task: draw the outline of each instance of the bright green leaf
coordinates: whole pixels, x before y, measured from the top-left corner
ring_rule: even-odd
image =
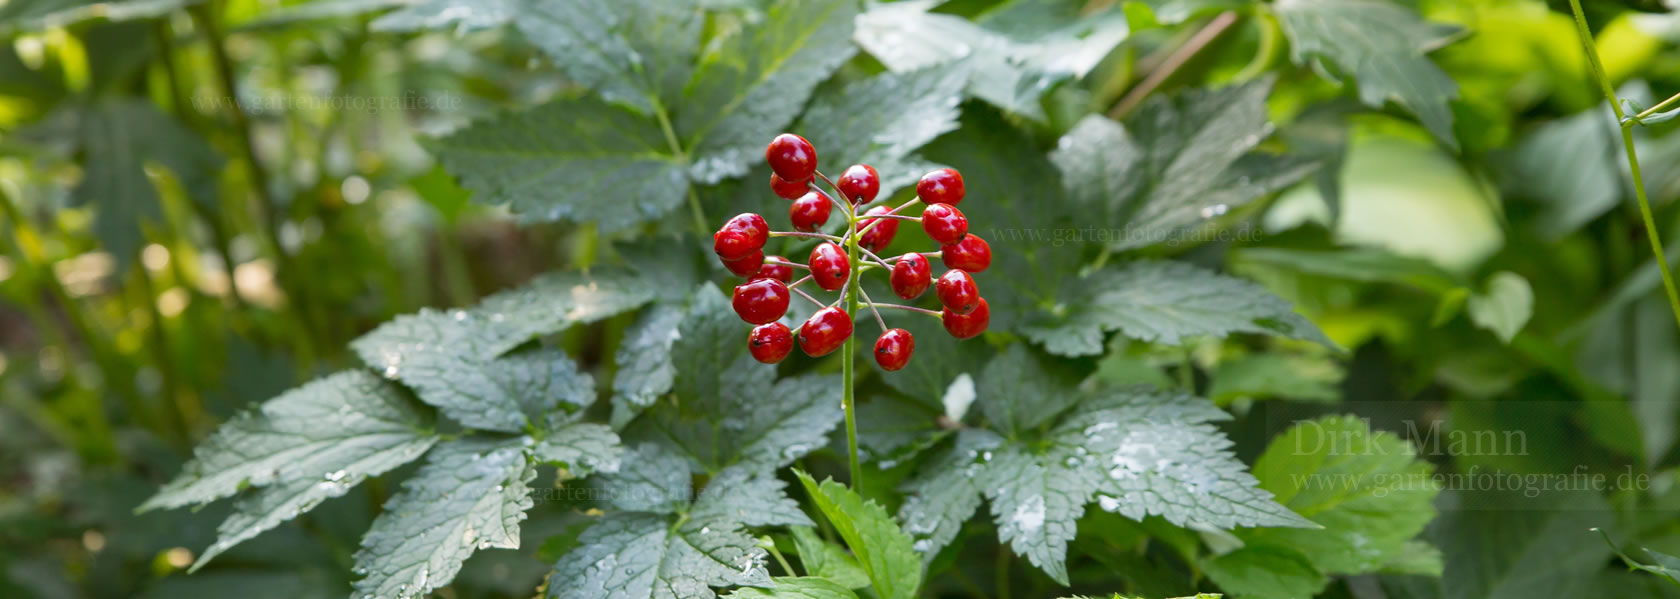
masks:
[[[1473,295],[1469,298],[1467,306],[1470,319],[1479,326],[1495,333],[1502,341],[1509,343],[1526,324],[1532,314],[1534,301],[1533,291],[1527,280],[1520,275],[1506,271],[1500,271],[1490,277],[1485,292]]]
[[[871,580],[874,591],[883,599],[907,599],[915,596],[922,579],[922,564],[912,547],[911,537],[904,533],[880,505],[871,500],[866,500],[850,489],[830,479],[819,483],[802,471],[796,472],[812,501],[844,539]]]

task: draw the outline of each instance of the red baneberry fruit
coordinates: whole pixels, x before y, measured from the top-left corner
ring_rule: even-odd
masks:
[[[935,284],[937,295],[941,303],[946,309],[959,314],[967,314],[974,310],[981,300],[977,287],[973,279],[967,272],[957,269],[951,269],[941,276]]]
[[[838,244],[831,242],[824,242],[812,249],[808,264],[817,285],[826,290],[833,291],[843,288],[848,278],[850,265],[848,257]]]
[[[800,181],[809,180],[813,175],[817,166],[817,154],[811,143],[801,136],[789,133],[778,134],[768,145],[764,156],[775,174],[788,181]]]
[[[991,250],[988,243],[976,234],[969,234],[957,243],[942,246],[941,251],[942,262],[949,268],[959,269],[972,273],[982,272],[989,267],[992,257]]]
[[[769,238],[769,228],[762,216],[752,213],[743,213],[730,219],[714,235],[714,251],[724,260],[736,260],[747,256],[763,247]]]
[[[985,331],[989,323],[989,307],[987,301],[982,297],[973,311],[966,314],[958,314],[947,308],[941,312],[942,323],[947,332],[957,339],[967,339],[976,336]]]
[[[723,259],[722,261],[726,268],[734,274],[744,277],[749,277],[758,272],[762,267],[765,256],[762,250],[754,250],[753,252],[742,258],[734,260]]]
[[[859,241],[861,246],[876,252],[880,252],[889,245],[895,236],[899,226],[899,220],[891,218],[868,218],[868,215],[887,214],[891,210],[884,206],[877,206],[866,211],[866,216],[859,219],[859,225],[860,230],[877,221],[881,221],[863,234]]]
[[[736,286],[733,291],[732,306],[741,319],[752,324],[766,324],[777,320],[787,311],[790,298],[790,291],[784,283],[774,279],[758,279]]]
[[[799,346],[806,354],[815,357],[825,355],[840,347],[853,331],[853,322],[846,312],[836,307],[827,307],[816,312],[802,326],[799,333]]]
[[[966,217],[959,211],[948,204],[932,204],[925,209],[921,217],[923,230],[932,240],[942,245],[947,245],[959,242],[968,232],[968,223]]]
[[[915,299],[925,292],[931,283],[931,266],[927,258],[917,253],[907,253],[900,257],[893,265],[890,276],[890,283],[893,290],[899,297],[906,299]]]
[[[790,207],[790,220],[797,231],[814,232],[827,222],[831,212],[832,205],[829,199],[814,191],[805,194],[794,201]]]
[[[930,205],[941,203],[953,205],[959,204],[964,199],[965,191],[963,179],[960,173],[954,169],[944,168],[927,173],[918,182],[916,188],[918,197],[925,203]]]
[[[771,188],[776,195],[782,198],[791,200],[796,199],[805,194],[809,186],[809,179],[794,181],[790,181],[782,178],[774,173],[772,173],[769,180]]]
[[[759,279],[771,279],[780,281],[785,284],[791,283],[793,279],[793,267],[789,265],[774,263],[767,261],[749,278],[754,280]],[[769,259],[786,262],[785,258],[781,256],[766,256]]]
[[[885,371],[896,371],[905,367],[912,356],[915,346],[914,336],[905,329],[896,328],[885,331],[877,340],[874,347],[874,357],[879,366]]]
[[[772,364],[780,362],[791,353],[793,346],[793,337],[791,331],[784,325],[778,322],[772,322],[755,327],[749,335],[749,351],[754,358],[761,363]]]
[[[849,167],[841,174],[836,184],[840,191],[854,204],[863,204],[874,200],[880,189],[880,181],[878,173],[874,167],[864,164],[857,164]]]

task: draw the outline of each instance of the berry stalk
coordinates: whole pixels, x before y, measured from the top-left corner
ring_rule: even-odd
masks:
[[[843,350],[842,374],[844,379],[843,390],[843,401],[848,449],[848,462],[852,488],[861,490],[863,485],[857,438],[854,369],[856,342],[855,336],[847,336]],[[847,316],[854,320],[859,308],[860,278],[856,272],[862,264],[860,256],[858,221],[855,210],[848,210],[848,233],[845,238],[848,257],[855,274],[848,280],[845,299]],[[850,204],[849,199],[844,198],[846,204]]]

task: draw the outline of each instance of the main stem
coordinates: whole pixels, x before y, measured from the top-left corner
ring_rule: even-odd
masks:
[[[843,387],[843,406],[845,414],[848,449],[849,468],[852,487],[861,492],[863,474],[860,463],[857,438],[854,372],[856,341],[855,315],[859,312],[859,297],[861,266],[857,216],[854,211],[848,211],[848,233],[846,237],[846,246],[851,271],[848,279],[845,299],[847,316],[853,323],[853,334],[847,337],[843,347],[842,368],[844,380]],[[842,192],[841,197],[843,202],[849,202]]]
[[[1570,0],[1578,34],[1588,58],[1593,74],[1612,110],[1620,127],[1638,207],[1676,323],[1680,326],[1680,296],[1674,281],[1647,196],[1637,155],[1632,129],[1636,122],[1628,121],[1620,105],[1619,100],[1604,69],[1579,0]]]

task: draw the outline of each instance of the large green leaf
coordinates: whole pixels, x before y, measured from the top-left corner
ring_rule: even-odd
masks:
[[[533,503],[528,483],[537,473],[520,439],[502,440],[471,438],[444,443],[432,452],[426,464],[386,503],[385,508],[364,537],[355,558],[355,572],[365,577],[355,583],[356,593],[378,597],[419,597],[451,581],[467,557],[477,550],[488,548],[520,548],[519,523]]]
[[[1271,133],[1265,101],[1272,88],[1270,77],[1217,90],[1191,90],[1174,96],[1153,98],[1121,126],[1097,114],[1085,117],[1061,139],[1051,157],[1061,171],[1070,198],[1101,215],[1102,222],[1125,223],[1125,229],[1099,240],[1118,250],[1165,243],[1176,244],[1192,230],[1236,207],[1295,182],[1310,173],[1315,165],[1305,159],[1255,152],[1255,148]]]
[[[525,220],[597,221],[606,231],[618,230],[656,218],[682,203],[687,189],[686,164],[655,121],[595,97],[583,96],[557,100],[526,111],[507,114],[471,126],[437,141],[438,157],[444,167],[461,179],[462,186],[476,191],[475,200],[484,203],[506,203]]]
[[[61,27],[92,18],[103,18],[112,21],[122,21],[147,18],[165,14],[189,5],[196,4],[197,0],[11,0],[0,6],[0,30],[25,29],[41,29]]]
[[[830,478],[819,483],[808,474],[798,470],[797,475],[815,504],[845,541],[870,579],[872,588],[881,599],[908,599],[916,595],[922,579],[922,564],[916,555],[910,536],[900,529],[883,507],[871,500],[866,500],[854,491]]]
[[[618,369],[613,381],[613,419],[615,426],[621,426],[642,410],[652,405],[657,398],[671,390],[676,373],[671,349],[679,334],[678,326],[687,313],[682,307],[668,304],[658,304],[640,314],[634,324],[627,330],[615,356]]]
[[[621,104],[648,116],[676,103],[693,66],[705,15],[699,4],[653,0],[574,0],[552,1],[524,0],[513,23],[530,41],[542,49],[572,81],[595,91],[608,102]]]
[[[859,20],[856,36],[858,43],[894,72],[905,72],[950,63],[968,74],[968,93],[1011,112],[1040,120],[1046,118],[1039,98],[1063,79],[1082,77],[1130,33],[1125,20],[1117,8],[1110,7],[1088,15],[1081,12],[1081,3],[1018,0],[993,9],[976,24],[956,15],[929,12],[943,0],[918,0],[875,4]]]
[[[1413,10],[1394,3],[1375,0],[1278,0],[1273,6],[1283,30],[1292,43],[1291,57],[1298,63],[1322,60],[1356,79],[1361,101],[1376,108],[1391,100],[1415,114],[1428,130],[1448,145],[1457,148],[1449,102],[1458,96],[1458,85],[1427,58],[1426,53],[1446,43],[1458,34],[1457,28],[1426,22]]]
[[[1061,286],[1060,303],[1054,311],[1037,314],[1019,329],[1054,354],[1074,356],[1101,354],[1104,332],[1117,329],[1129,338],[1176,345],[1193,336],[1223,337],[1232,333],[1271,334],[1332,344],[1314,325],[1292,310],[1290,304],[1256,284],[1205,270],[1182,262],[1160,261],[1141,261],[1098,271],[1081,278],[1070,278]]]
[[[359,369],[332,375],[294,389],[230,420],[196,448],[193,458],[174,479],[138,508],[144,510],[205,503],[232,495],[245,488],[304,481],[321,488],[308,491],[288,489],[275,492],[298,497],[286,505],[305,506],[342,493],[367,476],[378,474],[418,457],[437,440],[423,414],[398,387]],[[258,503],[272,505],[272,497]]]
[[[811,522],[786,495],[783,483],[764,470],[741,467],[728,468],[715,476],[698,496],[690,500],[687,460],[659,445],[647,443],[636,448],[620,472],[600,477],[600,485],[618,511],[607,515],[580,535],[576,548],[561,558],[550,577],[548,597],[570,599],[623,598],[713,599],[713,587],[770,585],[765,563],[768,555],[745,530],[756,526],[810,526]]]
[[[772,579],[774,586],[770,588],[746,588],[738,589],[726,597],[732,599],[856,599],[856,594],[843,586],[820,577],[780,577]]]
[[[746,173],[748,167],[762,158],[765,145],[797,116],[814,88],[856,52],[850,41],[858,4],[852,0],[778,0],[765,9],[763,20],[730,36],[701,56],[674,124],[691,156],[690,174],[697,182],[710,183]]]
[[[817,147],[826,169],[836,172],[855,162],[876,167],[881,179],[880,197],[889,197],[895,190],[914,183],[930,167],[912,152],[939,136],[957,128],[965,74],[961,70],[947,67],[932,67],[925,69],[900,73],[889,72],[852,83],[832,93],[818,95],[793,130],[800,132]]]

